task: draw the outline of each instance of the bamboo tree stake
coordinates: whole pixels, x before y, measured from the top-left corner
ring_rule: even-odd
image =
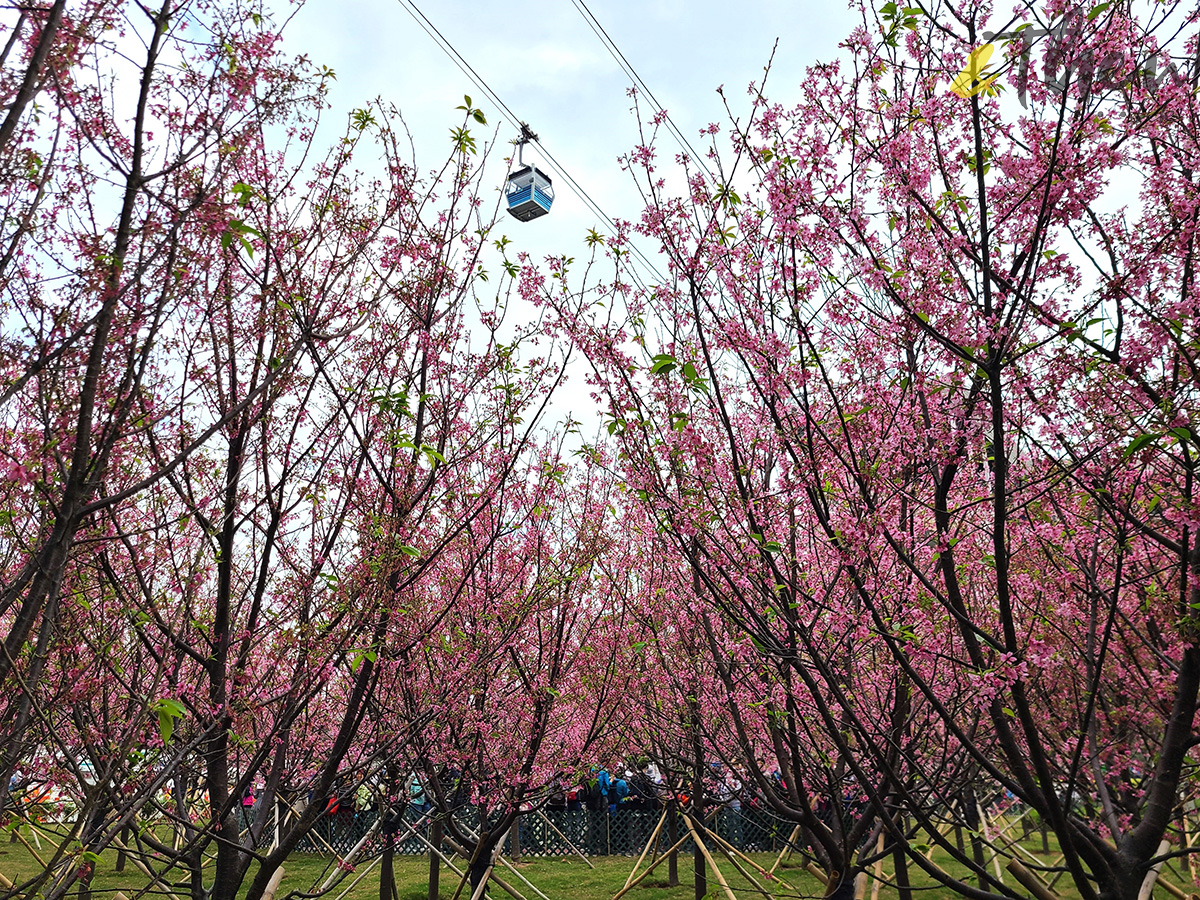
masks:
[[[751,858],[726,840],[714,831],[709,831],[710,836],[719,844],[723,846],[727,851],[734,853],[759,872],[766,880],[777,882],[791,891],[796,893],[796,889],[780,876],[772,874]]]
[[[410,836],[415,837],[421,842],[457,875],[463,878],[463,873],[455,866],[452,860],[430,841],[406,823],[402,823],[409,833],[400,840],[401,843]],[[443,841],[450,841],[450,838],[444,836]],[[461,854],[465,859],[465,854]]]
[[[665,807],[650,837],[643,849],[629,875],[626,880],[624,887],[627,889],[637,873],[638,868],[645,858],[651,846],[655,845],[662,827],[665,822],[668,812]]]
[[[783,860],[785,855],[790,853],[794,847],[794,845],[800,834],[801,826],[797,824],[794,828],[784,848],[780,853],[773,866],[771,867],[770,872],[773,873]]]
[[[638,885],[646,878],[663,862],[669,859],[671,853],[676,852],[688,840],[687,835],[679,840],[661,856],[654,861],[630,884],[619,891],[613,896],[612,900],[617,900]]]
[[[732,855],[725,845],[724,840],[717,840],[715,845],[734,867],[755,889],[760,894],[772,900],[775,900],[774,895],[768,890],[743,867],[739,862],[736,857]],[[714,832],[710,832],[711,836],[718,837]]]
[[[1170,894],[1178,900],[1197,900],[1200,896],[1195,893],[1188,893],[1160,875],[1156,884],[1161,886]]]
[[[418,833],[413,833],[417,838],[426,844],[442,863],[446,865],[452,872],[460,878],[460,885],[464,883],[467,877],[467,873],[459,870],[451,858],[447,856],[438,848]]]
[[[42,849],[40,840],[38,834],[38,830],[34,825],[33,817],[27,810],[25,821],[29,828],[31,838],[39,851]],[[1185,830],[1185,847],[1187,843]],[[1186,815],[1184,819],[1186,823]]]
[[[358,856],[368,841],[374,834],[382,823],[382,817],[377,817],[360,840],[354,845],[345,858],[339,858],[339,865],[352,867]],[[339,872],[335,869],[320,887],[317,893],[323,893],[330,889],[339,876]],[[428,816],[427,812],[417,824],[424,820]]]
[[[882,831],[876,841],[876,853],[880,855],[874,866],[872,890],[871,891],[871,900],[878,900],[879,893],[882,885],[884,839]]]
[[[309,834],[316,837],[329,851],[334,856],[340,859],[340,856],[336,850],[314,829],[310,829]],[[291,810],[296,813],[297,819],[300,819],[300,814],[293,809]],[[291,808],[290,801],[286,804]]]
[[[992,855],[992,861],[997,881],[1003,886],[1004,881],[999,859],[999,853],[994,850],[987,817],[983,809],[977,802],[976,807],[977,814],[979,817],[984,840],[988,847],[993,850]]]
[[[354,889],[358,884],[374,867],[383,857],[377,856],[371,860],[371,861],[351,884],[342,891],[335,900],[343,900],[350,891]],[[263,900],[269,900],[265,891]]]
[[[1038,900],[1060,900],[1059,896],[1049,888],[1036,873],[1026,867],[1017,859],[1011,858],[1006,866],[1017,882],[1027,889]]]
[[[502,845],[500,842],[495,849],[492,855],[492,858],[478,886],[471,896],[471,900],[480,900],[488,882],[492,877],[496,859],[499,858]],[[514,893],[514,896],[521,900],[520,895]]]
[[[459,883],[452,897],[452,900],[459,900],[462,890],[468,879],[470,868],[478,854],[479,850],[478,843],[475,850],[467,862],[467,869],[461,874]]]
[[[491,880],[517,900],[525,900],[524,897],[492,870],[489,876]],[[444,841],[463,858],[466,859],[467,855],[464,848],[455,842],[452,838],[445,836]],[[490,869],[494,870],[496,860],[504,862],[502,853],[498,852],[491,865]],[[432,844],[427,840],[421,836],[417,835],[419,839],[433,850]],[[502,840],[497,849],[501,850],[503,846]],[[533,890],[537,891],[536,886],[530,884]],[[518,870],[517,877],[522,877]],[[441,853],[435,850],[438,854],[441,858]],[[473,833],[468,829],[468,833]]]
[[[268,882],[263,894],[262,900],[272,900],[277,892],[285,873],[285,868],[281,865],[272,875]]]
[[[505,858],[501,851],[492,862],[493,869],[497,861],[511,871],[543,900],[551,900],[538,887],[531,882]],[[461,826],[474,839],[478,840],[478,835],[471,829],[465,826]],[[497,846],[502,850],[506,839],[502,839]],[[497,878],[493,875],[493,879],[503,888],[504,884]]]
[[[997,823],[1004,822],[1006,823],[1003,828],[993,834],[993,839],[998,839],[1022,821],[1027,813],[1023,813],[1009,821],[1003,813],[993,817],[990,824],[994,828]]]
[[[14,836],[23,844],[28,851],[41,866],[44,870],[46,868],[46,864],[25,838],[20,833],[19,827],[13,831]]]
[[[123,844],[119,838],[114,837],[112,843],[120,849],[124,849],[136,867],[151,879],[151,886],[162,883],[163,875],[156,875],[140,858],[140,853],[135,853]],[[167,895],[172,900],[179,900],[179,898],[164,885]]]
[[[1190,833],[1186,812],[1181,816],[1182,836],[1182,846],[1186,848],[1191,846]],[[1189,853],[1185,858],[1187,868],[1189,876],[1194,880],[1195,878],[1195,871],[1193,855]]]
[[[540,818],[563,840],[572,851],[585,861],[591,870],[596,868],[587,856],[568,838],[564,835],[544,813],[541,809],[535,811]]]
[[[1137,900],[1150,900],[1154,887],[1165,861],[1161,859],[1152,866],[1146,874],[1138,893]],[[1161,856],[1167,852],[1170,848],[1170,842],[1164,839],[1159,846],[1156,855]]]
[[[712,870],[716,878],[729,900],[737,900],[737,896],[733,893],[712,856],[699,835],[690,818],[686,813],[682,813],[682,817],[694,841]]]

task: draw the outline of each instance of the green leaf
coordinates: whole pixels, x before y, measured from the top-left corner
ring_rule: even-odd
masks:
[[[418,549],[408,545],[403,545],[399,547],[400,552],[411,557],[417,557],[421,554]]]
[[[1122,460],[1127,459],[1135,453],[1153,442],[1157,436],[1152,434],[1142,434],[1137,437],[1131,442],[1122,455]]]
[[[1106,10],[1110,6],[1110,2],[1103,2],[1092,8],[1087,14],[1087,20],[1092,21]]]
[[[168,744],[173,734],[174,723],[174,719],[167,711],[160,709],[158,712],[158,718],[160,735],[163,741],[164,745]]]
[[[659,354],[653,357],[654,361],[650,371],[652,375],[666,375],[676,368],[678,364],[674,357],[669,354]]]

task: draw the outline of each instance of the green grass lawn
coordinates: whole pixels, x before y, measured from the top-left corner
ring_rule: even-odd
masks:
[[[593,869],[578,858],[524,858],[516,868],[550,900],[609,900],[622,888],[634,865],[634,857],[593,857]],[[111,900],[118,890],[133,899],[149,879],[128,861],[123,872],[116,872],[117,851],[111,849],[101,856],[92,885],[95,900]],[[290,893],[309,894],[334,870],[335,857],[297,852],[287,863],[278,899]],[[693,858],[679,855],[679,886],[667,887],[667,863],[663,863],[650,876],[626,895],[631,900],[693,900]],[[380,893],[379,862],[364,858],[353,873],[324,896],[324,900],[378,900]],[[395,856],[395,876],[400,900],[425,900],[428,894],[429,857]],[[799,866],[799,857],[785,861],[776,872],[793,887],[791,892],[777,883],[770,887],[775,898],[821,897],[821,884]],[[42,869],[23,843],[12,843],[0,842],[0,874],[19,884]],[[763,897],[758,890],[722,856],[716,860],[733,893],[741,900]],[[957,896],[910,865],[910,875],[920,900],[940,900]],[[1048,854],[1043,854],[1040,837],[1033,833],[1021,844],[1040,860],[1053,863],[1059,850],[1051,838]],[[499,875],[527,900],[543,900],[509,869],[498,868]],[[450,900],[458,884],[458,876],[443,863],[440,867],[440,898]],[[869,882],[866,900],[899,900],[896,890],[885,883],[879,886],[877,895]],[[190,900],[183,873],[178,873],[171,886],[175,900]],[[708,896],[714,900],[728,900],[712,871],[708,869]],[[1064,900],[1076,900],[1078,895],[1066,878],[1060,878],[1054,890]],[[1190,893],[1190,879],[1178,870],[1168,868],[1163,875]],[[944,854],[936,851],[932,860],[955,876],[963,873]],[[749,854],[759,865],[769,869],[777,858],[773,853]],[[492,900],[514,900],[501,888],[493,884],[488,892]],[[159,900],[173,900],[161,887],[142,896]],[[891,858],[883,866],[884,882],[891,880]],[[1157,900],[1173,900],[1160,886],[1155,892]],[[1015,886],[1012,876],[1005,872],[1005,883]],[[465,889],[460,900],[470,898]],[[28,839],[27,828],[21,834]]]

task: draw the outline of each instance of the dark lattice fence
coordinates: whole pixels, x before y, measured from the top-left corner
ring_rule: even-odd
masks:
[[[520,854],[531,856],[573,856],[571,844],[588,856],[616,855],[637,856],[647,844],[663,812],[656,809],[619,809],[614,812],[550,808],[538,813],[527,813],[520,816]],[[760,809],[746,808],[741,809],[721,808],[707,826],[725,840],[744,852],[782,851],[792,832],[793,826]],[[346,810],[321,818],[296,849],[300,852],[347,854],[371,828],[377,818],[377,812]],[[421,856],[429,852],[428,846],[405,827],[396,834],[396,853]],[[428,839],[431,821],[421,810],[410,805],[403,814],[403,821]],[[479,810],[469,807],[456,812],[456,819],[473,830],[479,829]],[[377,830],[364,850],[368,856],[382,851],[385,839]],[[670,849],[670,827],[665,822],[656,841],[659,852]],[[270,847],[274,830],[268,825],[259,846]],[[681,818],[676,820],[676,834],[680,839],[689,833]],[[689,838],[679,851],[690,853],[695,848]],[[508,853],[514,852],[510,835]]]

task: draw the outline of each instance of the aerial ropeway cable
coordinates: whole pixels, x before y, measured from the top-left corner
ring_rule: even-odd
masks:
[[[417,5],[415,0],[396,0],[405,10],[454,63],[496,106],[502,115],[525,135],[528,128],[491,88]],[[590,210],[616,235],[621,228],[595,201],[530,131],[530,138],[523,142],[536,141],[539,145],[539,154],[555,168],[556,173]],[[541,168],[536,173],[545,180],[545,187],[551,188],[548,193],[543,189],[544,205],[538,204],[540,212],[528,210],[531,214],[525,219],[513,211],[511,197],[508,210],[520,220],[527,221],[545,214],[553,201],[553,191],[549,177]],[[627,251],[637,258],[656,279],[664,281],[664,276],[635,243],[630,242]],[[518,158],[523,145],[522,138],[518,138]],[[506,183],[506,194],[511,185],[511,181]],[[515,171],[510,178],[519,174]]]

